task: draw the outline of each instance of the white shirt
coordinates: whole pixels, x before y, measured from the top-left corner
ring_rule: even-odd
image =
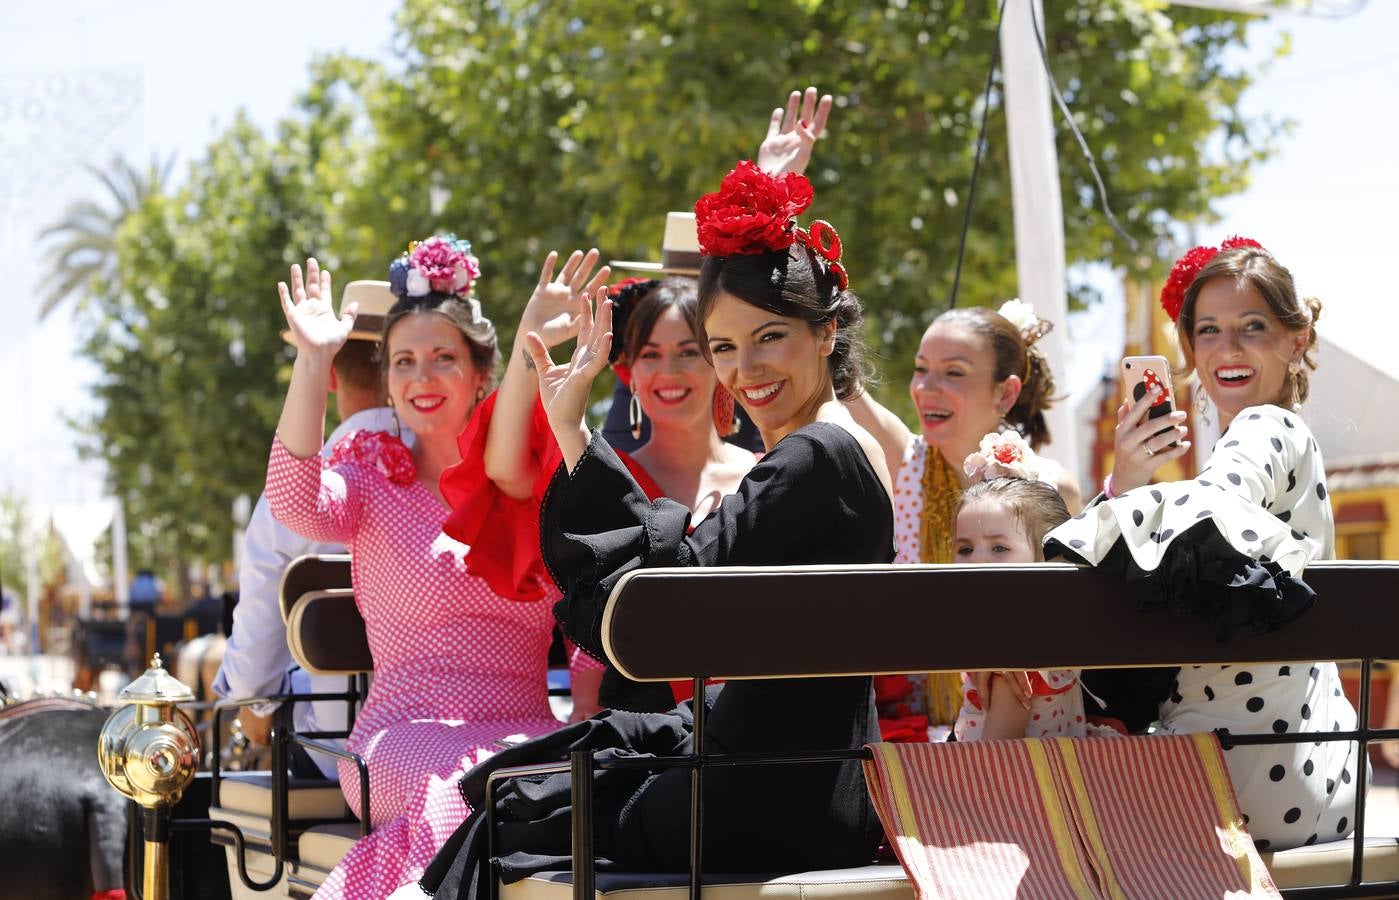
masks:
[[[283,571],[292,560],[302,555],[346,552],[343,546],[315,542],[297,534],[274,519],[264,496],[259,496],[246,529],[244,554],[239,569],[239,600],[234,609],[232,634],[228,638],[222,664],[212,685],[213,692],[230,700],[284,693],[333,693],[347,690],[347,677],[312,675],[297,668],[288,649],[285,624],[280,611],[279,589]],[[347,728],[346,705],[342,700],[295,704],[292,721],[297,731],[341,731]],[[326,456],[344,436],[355,430],[391,431],[392,409],[381,407],[360,411],[346,419],[332,432],[321,453]],[[312,757],[328,778],[337,778],[336,759],[312,752]],[[274,703],[251,707],[257,715],[270,715],[278,705]],[[405,431],[401,436],[411,447],[413,436]]]

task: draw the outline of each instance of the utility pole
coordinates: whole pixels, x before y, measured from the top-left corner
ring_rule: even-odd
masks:
[[[1061,391],[1066,387],[1068,367],[1067,288],[1062,201],[1049,85],[1031,15],[1044,22],[1040,0],[1007,0],[1000,28],[1000,39],[1011,179],[1017,278],[1020,299],[1032,305],[1039,316],[1055,323],[1055,330],[1040,340],[1039,345],[1056,377]],[[1053,439],[1050,455],[1074,476],[1087,496],[1092,493],[1081,445],[1080,429],[1066,396],[1045,414]]]

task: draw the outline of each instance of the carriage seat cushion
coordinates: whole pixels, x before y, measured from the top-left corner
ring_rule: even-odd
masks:
[[[1352,838],[1339,841],[1315,844],[1277,852],[1264,852],[1260,854],[1278,888],[1283,890],[1296,888],[1345,883],[1349,882],[1354,844]],[[1366,837],[1364,847],[1364,878],[1366,882],[1399,880],[1399,837]]]
[[[342,818],[349,814],[339,783],[334,781],[291,778],[289,782],[288,815],[291,820]],[[272,814],[271,772],[248,772],[228,775],[222,779],[220,789],[220,808],[270,819]]]
[[[782,875],[705,875],[705,900],[736,900],[790,898],[794,900],[830,900],[859,897],[863,900],[913,900],[914,892],[901,866],[890,864]],[[643,874],[598,872],[596,876],[597,894],[610,900],[688,900],[688,874]],[[545,872],[509,885],[501,885],[500,900],[569,900],[572,890],[572,875],[567,872]]]
[[[900,865],[873,865],[854,869],[825,870],[785,875],[707,875],[704,880],[706,900],[778,900],[834,900],[859,897],[863,900],[912,900],[914,893]],[[1346,840],[1261,855],[1280,890],[1346,883],[1349,879],[1353,841]],[[597,895],[612,900],[688,900],[688,877],[685,873],[671,874],[600,873],[596,873]],[[571,900],[573,876],[567,872],[545,872],[500,888],[500,900]],[[1378,837],[1365,840],[1365,880],[1370,881],[1399,880],[1399,838]]]
[[[338,823],[313,827],[302,834],[298,840],[298,852],[302,874],[306,868],[329,873],[360,838],[360,827],[354,823]]]

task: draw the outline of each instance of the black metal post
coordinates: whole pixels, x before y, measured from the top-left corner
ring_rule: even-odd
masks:
[[[595,885],[592,790],[593,786],[593,763],[591,750],[577,750],[570,753],[572,817],[572,858],[573,892],[575,900],[595,900]]]
[[[693,680],[693,735],[695,764],[691,771],[690,845],[690,900],[700,900],[702,891],[703,847],[703,772],[705,761],[704,742],[706,718],[705,678],[698,677]]]
[[[1370,732],[1370,716],[1372,660],[1366,657],[1361,664],[1360,689],[1358,716],[1359,720],[1357,729],[1359,733],[1358,744],[1359,758],[1355,789],[1352,871],[1349,883],[1353,886],[1360,884],[1363,880],[1366,792],[1368,780],[1368,747]]]

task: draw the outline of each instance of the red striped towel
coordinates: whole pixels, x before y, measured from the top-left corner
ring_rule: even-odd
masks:
[[[1037,739],[940,744],[873,744],[864,769],[875,807],[919,898],[1179,898],[1280,897],[1244,826],[1217,739],[1205,734],[1112,739]]]

